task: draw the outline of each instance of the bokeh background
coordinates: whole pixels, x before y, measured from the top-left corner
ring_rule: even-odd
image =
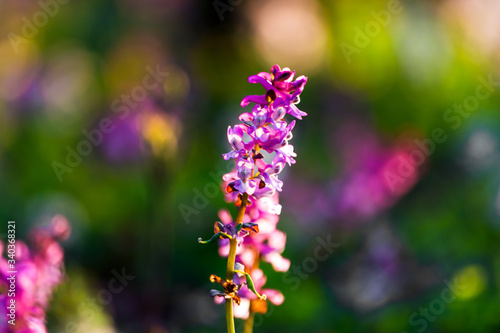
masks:
[[[242,97],[262,92],[262,88],[247,83],[247,77],[278,64],[310,77],[299,106],[310,115],[297,124],[292,142],[298,154],[297,163],[281,177],[285,183],[280,200],[284,209],[278,226],[288,234],[284,256],[293,262],[290,274],[275,273],[269,264],[261,264],[268,277],[267,287],[283,291],[285,303],[256,318],[255,332],[500,332],[500,194],[500,94],[500,20],[500,4],[494,0],[379,1],[253,0],[232,1],[122,0],[53,1],[51,8],[34,1],[0,1],[0,221],[17,220],[19,240],[35,225],[48,223],[55,214],[65,215],[72,225],[72,235],[64,244],[67,279],[55,292],[48,315],[49,332],[225,332],[224,308],[209,298],[209,274],[225,272],[225,259],[218,257],[216,245],[198,245],[197,238],[210,236],[219,208],[236,209],[224,201],[222,191],[206,196],[228,164],[220,156],[231,148],[226,140],[226,127],[237,122]],[[136,277],[104,306],[94,302],[118,270]],[[88,156],[68,157],[87,139],[84,133],[98,129],[103,119],[109,119],[114,129],[92,144]],[[310,264],[317,246],[327,239],[339,245],[326,261]],[[169,74],[144,95],[140,95],[144,77],[158,67]],[[292,268],[305,265],[310,272],[301,277]],[[133,93],[141,96],[137,102],[122,99]],[[450,283],[457,288],[448,294]]]

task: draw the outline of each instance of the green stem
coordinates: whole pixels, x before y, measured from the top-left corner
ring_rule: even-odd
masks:
[[[226,280],[232,281],[233,276],[234,272],[235,259],[236,255],[237,241],[235,237],[230,240],[230,247],[227,264],[226,275]],[[226,310],[227,332],[230,333],[235,333],[235,330],[233,314],[233,299],[226,299]],[[240,209],[238,213],[237,218],[235,223],[235,227],[240,223],[242,223],[245,212],[246,207],[248,198],[248,194],[246,192],[242,197]]]
[[[249,316],[245,321],[244,326],[243,333],[252,333],[253,331],[253,327],[255,314],[254,312],[250,312]]]
[[[231,299],[226,299],[226,312],[227,332],[230,333],[235,333],[235,328],[233,314],[233,300]]]

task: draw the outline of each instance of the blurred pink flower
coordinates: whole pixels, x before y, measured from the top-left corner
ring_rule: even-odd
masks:
[[[16,285],[15,296],[11,298],[8,294],[0,294],[0,303],[3,312],[12,298],[15,300],[16,309],[15,314],[15,326],[9,324],[5,321],[0,321],[0,332],[33,333],[47,333],[45,326],[45,312],[48,307],[54,288],[63,280],[63,250],[57,241],[69,238],[70,230],[70,224],[64,216],[56,215],[48,227],[40,227],[31,231],[30,235],[32,250],[21,240],[16,240],[15,271]],[[8,291],[10,283],[8,279],[11,275],[8,260],[0,256],[0,289]],[[0,253],[1,255],[6,247],[4,243],[0,241]],[[7,318],[6,314],[2,314],[2,318]]]
[[[265,301],[261,300],[252,292],[246,288],[242,288],[238,293],[241,299],[241,304],[239,305],[233,304],[235,317],[245,319],[249,316],[251,307],[253,307],[253,312],[265,313],[268,310]],[[284,301],[284,297],[282,293],[273,289],[265,289],[263,288],[267,280],[266,277],[261,269],[253,269],[250,273],[256,290],[260,295],[265,294],[270,302],[275,305],[281,305]]]
[[[296,182],[292,179],[289,183],[294,189],[285,195],[292,210],[301,207],[293,212],[306,220],[309,225],[315,221],[330,220],[334,219],[338,223],[344,223],[351,226],[363,221],[368,220],[392,206],[415,185],[421,175],[418,166],[413,166],[410,154],[415,147],[408,147],[399,142],[392,144],[383,144],[373,131],[366,126],[355,122],[348,122],[343,125],[333,138],[335,147],[339,153],[342,164],[339,174],[324,185],[316,185]]]

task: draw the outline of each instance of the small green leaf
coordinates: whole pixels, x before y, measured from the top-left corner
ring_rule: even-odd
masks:
[[[220,237],[221,236],[221,232],[219,232],[215,234],[208,240],[207,241],[203,241],[201,237],[199,239],[198,237],[198,242],[202,244],[205,244],[210,243],[214,241]]]
[[[254,293],[262,300],[266,300],[267,298],[267,296],[265,294],[261,295],[256,291],[253,281],[251,277],[248,273],[245,272],[247,284],[247,287]]]

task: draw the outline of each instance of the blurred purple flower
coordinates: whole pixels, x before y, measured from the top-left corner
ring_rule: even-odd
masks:
[[[104,152],[107,158],[112,162],[126,162],[139,160],[143,154],[140,132],[139,114],[134,114],[122,120],[117,116],[113,116],[111,120],[115,126],[113,131],[105,136],[103,143]]]
[[[109,117],[113,126],[111,131],[104,135],[103,144],[103,150],[105,155],[108,160],[115,163],[140,161],[145,157],[154,154],[160,157],[172,157],[177,153],[178,143],[178,137],[180,136],[181,126],[178,119],[175,115],[166,113],[155,105],[152,101],[146,100],[139,105],[136,110],[130,110],[130,113],[123,115],[114,115]]]
[[[395,202],[412,188],[420,176],[417,169],[410,173],[400,176],[400,168],[402,164],[410,163],[409,151],[399,143],[388,146],[382,145],[376,135],[365,126],[355,123],[347,123],[342,126],[335,138],[343,165],[338,176],[323,185],[302,184],[292,180],[289,185],[295,188],[286,198],[291,204],[291,208],[300,207],[294,213],[303,216],[303,220],[307,220],[309,225],[312,221],[329,220],[333,219],[338,223],[344,223],[351,226],[358,222],[368,220],[392,206]],[[394,176],[401,177],[393,182]]]

